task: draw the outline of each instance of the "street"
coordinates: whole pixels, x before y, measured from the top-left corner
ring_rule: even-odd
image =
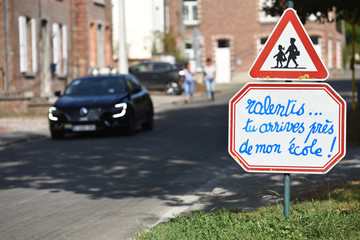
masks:
[[[139,131],[133,136],[103,134],[80,136],[71,136],[64,140],[54,141],[47,137],[10,145],[0,149],[0,223],[1,239],[129,239],[140,228],[154,225],[183,211],[201,208],[209,210],[222,207],[238,207],[246,210],[259,207],[271,201],[269,190],[282,193],[282,174],[248,174],[228,155],[228,101],[240,88],[235,88],[229,91],[218,94],[215,102],[208,102],[204,99],[198,98],[193,104],[185,104],[181,101],[161,107],[155,114],[155,127],[153,131]],[[325,184],[331,181],[359,180],[360,167],[359,162],[360,156],[356,147],[352,147],[347,150],[347,156],[326,175],[295,175],[292,180],[293,189],[308,189],[318,183]]]
[[[92,136],[72,136],[62,141],[54,141],[48,138],[12,145],[1,151],[1,191],[0,196],[1,214],[1,239],[126,239],[131,236],[133,229],[154,223],[173,206],[181,204],[181,197],[197,188],[213,178],[224,168],[234,164],[227,154],[227,96],[214,103],[208,103],[204,100],[193,104],[185,105],[156,113],[155,128],[152,132],[140,131],[133,136],[96,135]]]

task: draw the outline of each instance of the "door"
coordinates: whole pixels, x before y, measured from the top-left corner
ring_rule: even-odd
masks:
[[[217,46],[215,54],[216,56],[216,82],[219,83],[230,83],[231,81],[231,58],[230,45],[230,41],[228,40],[222,39],[217,41]]]

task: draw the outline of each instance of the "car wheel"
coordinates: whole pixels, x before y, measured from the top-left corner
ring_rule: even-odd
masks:
[[[173,81],[172,82],[168,82],[165,87],[165,91],[167,95],[177,95],[181,93],[181,88],[179,84]]]
[[[152,111],[149,111],[148,115],[147,113],[147,119],[145,123],[143,125],[142,123],[142,128],[145,130],[152,130],[154,126],[153,112]]]
[[[51,138],[55,140],[62,139],[64,138],[64,132],[58,131],[50,131],[51,137]]]

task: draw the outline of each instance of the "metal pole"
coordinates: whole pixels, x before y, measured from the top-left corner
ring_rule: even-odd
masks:
[[[288,173],[286,174],[284,174],[284,217],[289,217],[290,209],[290,174]]]
[[[290,8],[294,8],[294,4],[293,1],[289,0],[287,4],[287,7]]]
[[[284,173],[284,217],[289,217],[290,209],[290,173],[286,173],[285,175]],[[294,4],[293,1],[289,0],[287,4],[287,7],[290,8],[294,8]],[[289,82],[291,82],[290,80]]]

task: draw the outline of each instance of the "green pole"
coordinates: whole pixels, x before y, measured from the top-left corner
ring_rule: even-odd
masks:
[[[290,8],[294,8],[294,4],[293,1],[289,0],[287,4],[287,7]]]
[[[285,173],[284,176],[284,217],[289,217],[290,211],[290,173]],[[289,8],[294,8],[294,4],[293,1],[289,0],[287,6]]]
[[[287,173],[285,174],[284,175],[284,217],[289,217],[290,209],[290,175],[291,174]]]

